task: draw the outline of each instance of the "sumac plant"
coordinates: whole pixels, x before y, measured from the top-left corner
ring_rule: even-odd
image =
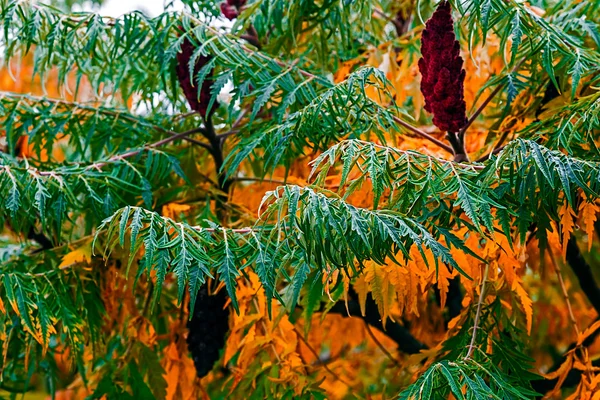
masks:
[[[84,12],[68,13],[35,0],[0,0],[0,135],[0,220],[0,396],[13,398],[31,391],[68,399],[325,398],[479,399],[598,398],[599,383],[600,290],[597,282],[600,179],[600,1],[453,0],[449,1],[323,0],[184,1],[183,11],[169,8],[153,19],[138,11],[114,18]]]

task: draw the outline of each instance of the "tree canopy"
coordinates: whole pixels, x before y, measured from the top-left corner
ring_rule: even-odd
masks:
[[[592,399],[600,397],[599,344],[600,289],[597,284],[600,177],[600,29],[600,1],[443,0],[438,2],[369,0],[185,0],[182,12],[169,5],[155,18],[136,11],[117,17],[68,10],[72,2],[51,5],[34,1],[0,0],[0,135],[0,221],[0,397],[44,390],[53,398],[94,399],[296,398],[505,399],[557,398]]]

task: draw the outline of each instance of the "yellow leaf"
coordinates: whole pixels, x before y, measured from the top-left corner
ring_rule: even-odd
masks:
[[[59,269],[62,269],[78,263],[90,263],[92,258],[91,253],[91,241],[88,241],[80,247],[68,253],[64,256],[60,265],[59,264]]]
[[[565,201],[559,211],[560,220],[562,236],[562,253],[564,259],[566,256],[567,243],[574,229],[574,213],[569,204]]]
[[[582,201],[579,210],[579,216],[585,231],[587,235],[588,245],[588,251],[590,251],[592,247],[593,237],[595,231],[594,224],[597,218],[598,207],[595,202]]]

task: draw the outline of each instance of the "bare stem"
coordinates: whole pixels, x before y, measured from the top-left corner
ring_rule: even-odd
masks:
[[[573,312],[569,296],[562,276],[561,268],[556,261],[552,251],[548,246],[548,250],[554,269],[555,269],[562,292],[569,314],[570,321],[572,325],[576,335],[578,337],[580,336],[580,332],[575,318]]]
[[[369,335],[375,343],[388,358],[393,362],[396,367],[400,367],[401,365],[400,364],[393,356],[383,345],[377,338],[372,331],[369,325],[366,321],[364,321],[365,327]]]
[[[452,147],[434,137],[402,120],[394,115],[393,117],[394,121],[408,130],[434,143],[440,147],[448,152],[453,154],[453,151]]]
[[[471,116],[468,120],[466,124],[459,132],[459,134],[465,132],[473,123],[482,112],[492,99],[502,90],[506,83],[502,83],[496,87],[484,101],[478,108]]]
[[[483,303],[486,285],[487,278],[489,271],[489,264],[486,264],[484,273],[482,279],[481,287],[477,307],[474,323],[472,335],[467,354],[464,358],[464,360],[468,360],[471,356],[473,351],[476,338],[477,331],[479,327],[479,323],[481,312],[482,305]]]
[[[305,339],[301,332],[299,332],[295,325],[293,328],[298,337],[307,347],[311,353],[315,356],[317,360],[320,360],[320,356],[310,343]],[[324,369],[336,379],[346,385],[352,390],[352,386],[347,382],[343,379],[336,373],[329,368],[326,363],[321,363]]]
[[[483,162],[489,159],[491,155],[496,154],[503,150],[506,147],[504,146],[499,146],[501,147],[496,147],[493,151],[483,156],[476,160],[476,162]]]

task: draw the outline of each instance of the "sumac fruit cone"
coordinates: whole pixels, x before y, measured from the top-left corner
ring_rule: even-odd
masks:
[[[230,20],[237,18],[240,9],[246,2],[246,0],[228,0],[220,4],[221,11],[226,18]]]
[[[191,109],[199,113],[205,118],[209,112],[208,107],[211,97],[211,91],[213,82],[210,77],[212,70],[204,81],[198,94],[197,83],[195,79],[201,69],[210,61],[212,57],[202,55],[198,57],[195,63],[192,77],[189,73],[189,64],[195,50],[194,44],[187,38],[182,42],[181,50],[177,55],[176,73],[181,87],[189,104]],[[210,113],[214,112],[214,103]]]
[[[463,67],[463,60],[460,55],[460,47],[454,32],[450,4],[446,1],[442,1],[426,24],[426,28],[423,32],[421,48],[422,56],[418,63],[419,68],[422,75],[421,90],[425,99],[425,110],[433,114],[433,123],[441,130],[447,132],[457,132],[467,124],[466,111],[466,104],[464,98],[464,87],[465,71]]]
[[[188,334],[187,339],[188,349],[192,357],[197,372],[197,376],[201,378],[208,374],[212,369],[215,363],[220,357],[220,351],[224,346],[227,333],[229,329],[229,308],[225,307],[227,300],[227,295],[224,289],[213,295],[208,294],[208,284],[203,284],[198,292],[195,303],[192,317],[188,322]]]

